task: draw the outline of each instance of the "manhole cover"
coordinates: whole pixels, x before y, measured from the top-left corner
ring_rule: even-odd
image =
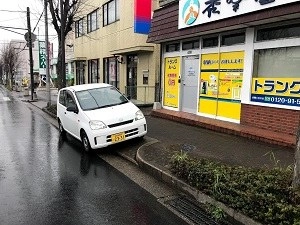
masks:
[[[189,152],[196,149],[196,146],[189,144],[184,143],[183,145],[182,143],[180,147],[182,151]]]

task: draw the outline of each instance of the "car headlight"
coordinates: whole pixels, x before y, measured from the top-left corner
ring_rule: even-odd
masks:
[[[141,110],[140,110],[136,112],[135,116],[135,120],[139,120],[144,118],[144,115]]]
[[[91,129],[94,130],[103,129],[107,127],[102,121],[98,121],[94,120],[95,121],[90,121],[89,124]]]

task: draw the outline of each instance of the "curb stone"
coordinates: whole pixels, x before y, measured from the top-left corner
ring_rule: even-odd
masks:
[[[140,152],[143,148],[148,147],[156,142],[148,143],[142,146],[137,150],[136,159],[139,167],[143,169],[160,180],[194,197],[198,202],[203,203],[207,202],[216,205],[226,212],[229,216],[233,218],[239,222],[246,225],[262,225],[261,223],[257,222],[241,213],[231,208],[220,202],[205,194],[176,177],[172,175],[170,171],[166,169],[164,170],[159,169],[142,159]]]

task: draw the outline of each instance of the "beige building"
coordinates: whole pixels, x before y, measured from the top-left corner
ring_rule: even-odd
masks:
[[[160,56],[159,45],[146,43],[148,35],[136,33],[134,31],[135,0],[86,0],[76,16],[75,23],[74,55],[75,63],[75,84],[105,82],[113,85],[132,99],[140,103],[153,103],[155,99],[156,88],[159,86]],[[152,11],[158,7],[158,0],[152,0]]]

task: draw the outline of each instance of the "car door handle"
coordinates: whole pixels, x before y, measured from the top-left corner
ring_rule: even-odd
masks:
[[[66,112],[63,113],[66,114]]]

